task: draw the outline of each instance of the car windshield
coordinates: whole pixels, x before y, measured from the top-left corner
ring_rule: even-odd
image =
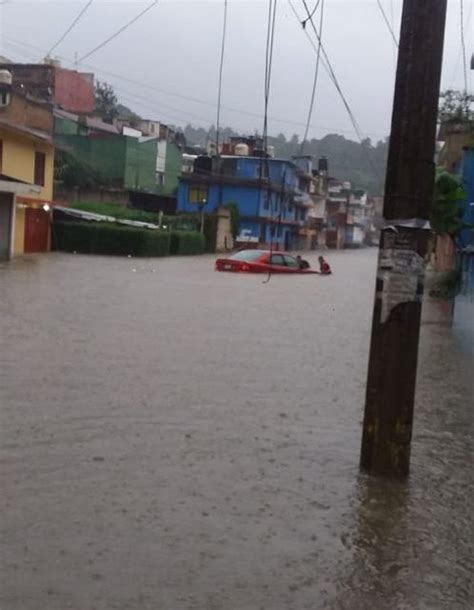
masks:
[[[230,257],[232,260],[249,261],[254,261],[261,257],[263,253],[261,250],[244,250],[234,254]]]

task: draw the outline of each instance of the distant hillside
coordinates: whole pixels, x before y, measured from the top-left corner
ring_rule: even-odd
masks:
[[[330,175],[339,179],[349,180],[355,188],[362,188],[366,190],[372,195],[383,195],[383,188],[388,148],[388,140],[380,141],[373,145],[369,137],[360,143],[336,134],[328,134],[319,140],[313,139],[306,143],[304,150],[304,154],[312,155],[316,160],[323,155],[328,158]],[[269,145],[274,146],[276,156],[289,159],[293,155],[300,153],[301,144],[297,135],[293,135],[288,141],[282,133],[275,137],[268,137]],[[188,143],[205,146],[207,142],[215,140],[215,128],[206,129],[187,125],[184,130],[184,134]],[[239,135],[230,128],[225,128],[221,133],[220,138],[224,140],[232,135]]]

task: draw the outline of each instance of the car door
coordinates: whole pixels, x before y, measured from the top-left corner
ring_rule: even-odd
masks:
[[[288,271],[282,254],[273,254],[268,258],[268,263],[271,269],[271,272],[276,273],[284,273]]]
[[[300,270],[298,261],[295,257],[288,255],[283,255],[284,262],[288,270],[289,271],[295,273],[293,272],[297,272]]]

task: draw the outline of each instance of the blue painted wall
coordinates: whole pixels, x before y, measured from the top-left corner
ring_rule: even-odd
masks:
[[[474,224],[474,205],[470,205],[474,202],[474,148],[464,150],[459,172],[463,179],[463,183],[466,197],[464,203],[465,212],[464,215],[464,221],[467,223]],[[461,232],[459,238],[460,246],[464,248],[469,245],[474,245],[474,232],[468,228]]]
[[[291,228],[283,225],[275,226],[268,222],[257,221],[245,217],[275,218],[281,215],[281,220],[285,221],[304,220],[306,209],[295,206],[292,199],[297,187],[297,178],[295,166],[288,161],[269,159],[269,172],[272,183],[283,186],[290,194],[285,195],[282,202],[280,193],[268,193],[264,187],[261,191],[257,185],[224,185],[208,184],[207,200],[204,206],[205,213],[212,213],[221,204],[234,203],[238,205],[241,219],[240,228],[251,232],[252,236],[258,237],[261,241],[278,243],[280,247],[292,247],[291,238]],[[258,179],[260,175],[260,166],[262,159],[246,157],[239,157],[236,163],[234,177],[239,177],[243,179]],[[180,180],[178,187],[177,212],[195,212],[199,209],[198,204],[190,203],[189,191],[196,186]]]

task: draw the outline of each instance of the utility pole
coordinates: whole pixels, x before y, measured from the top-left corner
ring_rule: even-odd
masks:
[[[420,325],[426,258],[430,233],[428,220],[433,193],[435,169],[434,160],[438,104],[447,0],[404,0],[384,200],[384,222],[380,242],[361,453],[361,470],[373,475],[403,477],[408,475],[411,443]]]

